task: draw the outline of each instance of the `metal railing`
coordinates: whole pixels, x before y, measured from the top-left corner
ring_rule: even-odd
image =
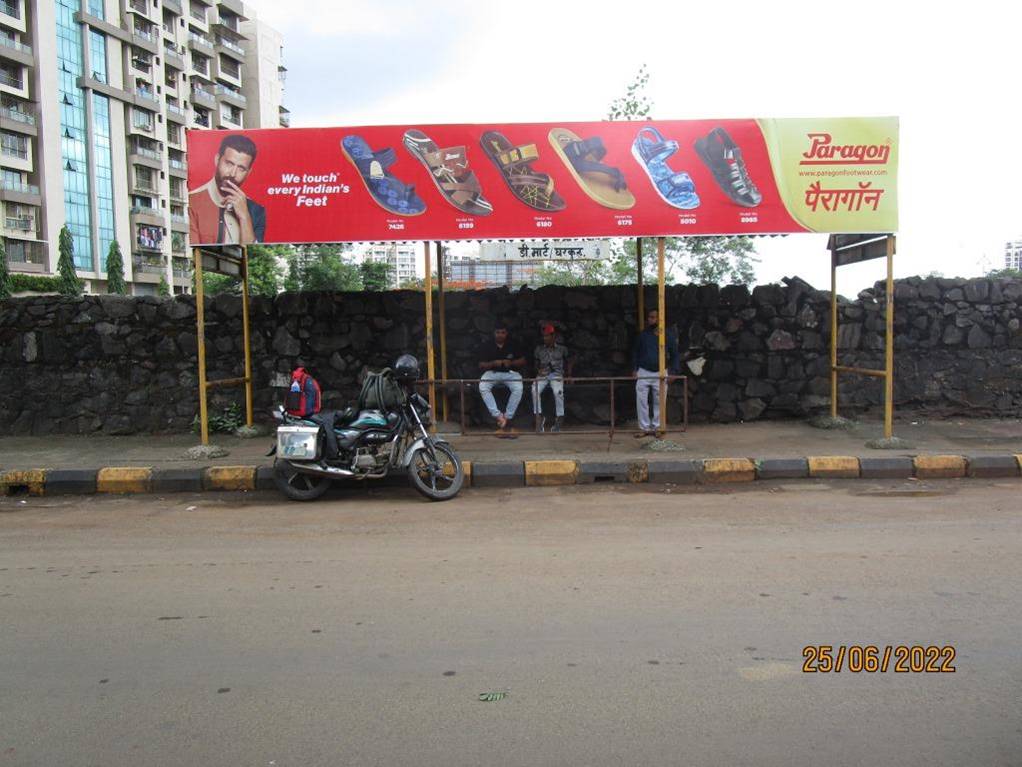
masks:
[[[15,109],[10,107],[0,107],[0,117],[30,125],[36,125],[36,120],[35,116],[19,109]]]
[[[149,206],[134,206],[130,208],[130,213],[134,215],[147,215],[162,218],[162,213],[160,209]]]
[[[130,154],[149,158],[157,161],[162,160],[162,155],[157,151],[136,145],[132,145],[130,148]]]
[[[0,189],[24,194],[37,195],[41,193],[38,185],[34,185],[11,181],[0,178]]]
[[[189,40],[195,43],[200,47],[207,48],[211,51],[213,50],[214,46],[210,39],[202,35],[200,35],[194,32],[189,32]]]
[[[216,87],[216,91],[218,94],[231,96],[243,103],[247,103],[247,98],[238,90],[222,84],[218,84]]]
[[[186,116],[186,111],[182,108],[178,106],[170,104],[167,104],[167,111],[168,113],[177,115],[183,118]]]
[[[137,27],[133,27],[131,31],[133,35],[149,42],[155,42],[155,38],[153,34],[141,28]]]
[[[11,39],[5,36],[0,35],[0,45],[31,55],[32,53],[32,48],[16,40]]]
[[[0,71],[0,84],[19,89],[24,89],[24,80],[20,77],[16,77],[4,71]]]
[[[619,414],[617,387],[627,387],[634,403],[636,377],[628,376],[604,377],[571,377],[562,378],[565,389],[565,401],[574,387],[576,395],[580,386],[607,386],[609,410],[606,428],[591,428],[587,429],[563,428],[555,434],[607,434],[612,439],[616,431]],[[466,393],[471,391],[478,397],[479,383],[484,379],[424,379],[416,382],[417,386],[427,389],[432,385],[437,386],[437,404],[434,420],[440,420],[441,402],[445,394],[456,394],[458,399],[458,416],[461,436],[468,434],[468,419],[472,410],[467,403]],[[682,421],[675,431],[687,431],[689,419],[689,396],[687,375],[668,375],[651,379],[660,382],[662,396],[669,397],[671,383],[682,381]],[[535,391],[533,384],[546,378],[523,378],[519,380],[523,387],[521,405],[525,405],[528,395],[533,395]],[[515,419],[528,418],[528,432],[534,431],[534,417],[532,409],[520,407]],[[506,436],[489,428],[485,431],[473,431],[472,434]],[[671,430],[669,424],[664,422],[658,431],[666,433]],[[496,391],[504,385],[504,381],[491,381]],[[547,426],[552,424],[551,416],[547,414]],[[542,434],[551,434],[549,428]]]
[[[154,92],[150,90],[143,88],[136,88],[135,92],[138,97],[148,100],[155,103],[159,103]]]
[[[211,103],[215,102],[215,98],[214,94],[198,86],[193,86],[191,91],[192,99],[195,100],[203,100]]]
[[[181,170],[187,170],[187,164],[183,161],[171,159],[168,162],[170,168]]]
[[[36,228],[35,219],[31,217],[5,217],[5,228],[9,230],[20,231],[34,231]]]
[[[166,264],[143,260],[133,259],[133,270],[141,273],[160,274],[164,274],[166,270]]]
[[[216,43],[243,56],[245,54],[244,49],[240,46],[224,37],[218,35],[216,38]]]

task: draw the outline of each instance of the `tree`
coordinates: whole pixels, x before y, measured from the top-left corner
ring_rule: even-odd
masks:
[[[371,291],[383,291],[389,289],[392,268],[389,263],[365,261],[360,268],[363,287],[364,290]]]
[[[66,225],[61,228],[59,236],[59,258],[58,262],[59,288],[60,293],[66,296],[82,296],[82,283],[77,276],[74,264],[74,248],[72,236]]]
[[[164,297],[169,297],[171,294],[170,288],[166,279],[166,275],[161,275],[160,280],[157,291],[158,295]]]
[[[121,251],[118,242],[115,240],[110,243],[106,264],[108,294],[125,295],[127,291],[126,285],[124,279],[124,265]]]
[[[12,282],[7,263],[6,250],[1,237],[0,240],[0,301],[11,297],[13,291],[12,286]]]
[[[247,255],[249,278],[249,290],[251,295],[274,296],[280,291],[284,275],[284,270],[280,262],[293,254],[293,248],[287,245],[273,246],[254,246],[248,246]],[[239,277],[203,272],[203,285],[205,294],[213,296],[225,293],[241,294],[241,281]]]
[[[704,283],[737,283],[748,284],[755,281],[755,245],[750,237],[665,237],[665,268],[670,282],[672,273],[679,271],[691,282]],[[643,92],[650,79],[645,63],[625,90],[625,94],[612,102],[608,110],[608,120],[651,119],[653,103]],[[635,240],[618,240],[612,246],[612,259],[603,276],[610,284],[629,284],[637,281]],[[656,284],[658,273],[655,240],[649,240],[650,247],[644,251],[643,275],[645,284]]]
[[[358,291],[362,289],[362,280],[359,267],[347,261],[343,255],[347,249],[347,245],[299,245],[290,257],[286,276],[284,280],[284,289],[290,291]]]
[[[414,278],[406,278],[398,287],[403,290],[425,290],[425,279],[416,277]],[[436,284],[434,281],[434,288]]]
[[[1022,278],[1022,270],[1010,268],[1004,268],[1000,269],[989,270],[984,277],[993,279],[1000,278]]]

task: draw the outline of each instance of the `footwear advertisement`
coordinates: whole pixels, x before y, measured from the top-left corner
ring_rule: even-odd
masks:
[[[287,243],[720,235],[801,233],[884,233],[897,231],[898,118],[759,119],[389,126],[188,132],[189,190],[203,189],[225,161],[245,164],[246,174],[236,189],[260,215],[260,226],[251,228],[256,242]],[[215,245],[200,238],[218,231],[216,205],[188,209],[193,219],[213,215],[214,221],[192,220],[190,245]]]

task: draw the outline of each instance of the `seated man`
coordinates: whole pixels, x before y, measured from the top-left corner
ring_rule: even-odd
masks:
[[[494,340],[484,344],[479,353],[479,369],[483,372],[479,387],[482,398],[489,412],[502,432],[509,434],[509,424],[514,417],[523,393],[522,374],[518,371],[525,366],[526,360],[524,355],[514,341],[510,339],[506,324],[497,322],[494,332]],[[507,387],[509,394],[506,410],[503,414],[497,407],[492,391],[497,384]]]
[[[535,348],[534,357],[536,372],[536,380],[533,385],[533,398],[536,432],[541,434],[545,429],[546,420],[542,413],[541,395],[548,385],[554,395],[556,419],[551,431],[559,432],[563,426],[564,408],[564,382],[565,372],[570,375],[571,361],[565,346],[556,342],[556,330],[552,324],[546,324],[542,329],[543,343]]]

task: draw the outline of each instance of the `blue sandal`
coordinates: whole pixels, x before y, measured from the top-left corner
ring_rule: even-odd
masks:
[[[420,215],[427,209],[424,201],[415,194],[414,185],[406,185],[386,171],[397,159],[394,150],[389,148],[373,152],[363,138],[357,135],[347,135],[342,140],[342,151],[351,163],[355,166],[374,201],[390,213],[406,216]]]
[[[701,201],[695,191],[695,185],[688,173],[672,171],[666,161],[680,149],[677,141],[666,140],[656,128],[649,126],[640,130],[632,146],[632,154],[646,172],[661,198],[671,206],[685,210],[697,208]]]

